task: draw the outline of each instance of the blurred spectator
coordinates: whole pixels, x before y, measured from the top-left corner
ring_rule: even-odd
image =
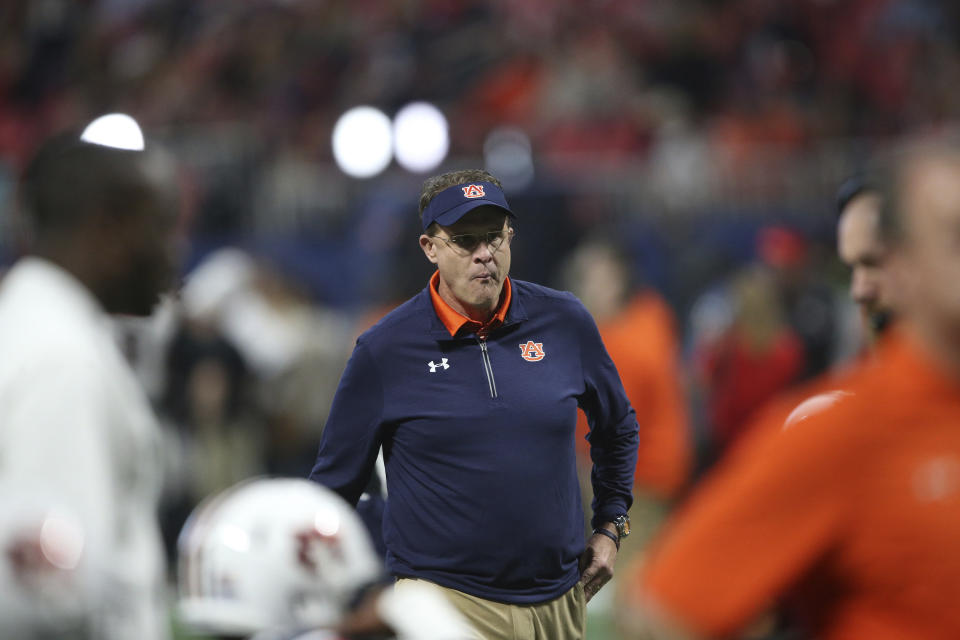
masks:
[[[785,227],[765,227],[757,234],[758,254],[763,263],[769,267],[775,280],[774,284],[785,314],[786,320],[803,344],[804,365],[798,379],[806,379],[824,372],[833,363],[835,330],[834,293],[822,280],[821,276],[812,267],[810,242],[799,232]]]
[[[337,379],[348,352],[349,323],[334,312],[325,310],[309,301],[301,290],[283,273],[239,249],[221,249],[210,254],[189,274],[181,296],[182,308],[165,354],[165,387],[159,403],[177,450],[164,504],[164,531],[169,552],[186,517],[203,496],[220,491],[243,479],[265,473],[286,476],[303,476],[312,464],[312,448],[319,437]]]
[[[619,373],[628,397],[637,414],[640,440],[634,483],[640,492],[664,501],[674,499],[685,483],[691,470],[692,452],[685,399],[681,386],[683,378],[679,360],[679,349],[672,310],[654,289],[637,287],[635,274],[625,256],[612,244],[602,241],[589,241],[580,246],[570,257],[565,270],[567,287],[579,297],[596,321],[604,343]],[[577,443],[581,464],[587,468],[591,465],[585,436],[590,430],[581,412],[578,421]]]
[[[39,135],[77,123],[111,105],[182,138],[189,156],[207,154],[197,142],[199,124],[246,140],[247,151],[216,165],[198,163],[201,190],[213,185],[207,178],[217,171],[230,182],[222,222],[235,229],[269,209],[279,220],[259,220],[268,227],[312,211],[326,218],[335,213],[325,198],[340,187],[328,179],[321,190],[295,171],[329,160],[329,130],[345,105],[367,103],[393,110],[415,97],[431,100],[450,114],[452,153],[457,156],[477,154],[489,129],[506,123],[524,130],[550,166],[630,163],[673,134],[649,108],[651,95],[676,94],[688,107],[689,130],[722,173],[768,192],[783,181],[771,174],[792,154],[806,151],[817,141],[841,137],[886,136],[945,121],[960,107],[951,83],[959,63],[956,8],[944,3],[858,0],[838,4],[804,0],[784,5],[741,0],[714,4],[683,0],[673,3],[543,2],[517,7],[508,2],[326,3],[268,1],[227,5],[213,0],[73,3],[65,0],[13,1],[0,8],[0,156],[19,166]],[[265,198],[276,192],[290,208],[271,205]],[[299,168],[286,177],[277,172],[292,165]]]
[[[237,249],[225,249],[212,254],[189,276],[183,295],[188,334],[193,342],[206,341],[204,354],[217,353],[223,367],[215,377],[206,376],[207,383],[229,382],[222,397],[225,409],[235,414],[245,395],[250,397],[244,405],[255,412],[261,444],[256,446],[260,457],[256,468],[278,475],[303,476],[313,462],[312,450],[323,426],[338,376],[349,353],[350,323],[341,314],[314,303],[289,272]],[[242,380],[250,375],[249,393],[244,394]],[[208,388],[199,398],[213,391]],[[178,357],[175,350],[170,358]]]
[[[658,528],[689,479],[693,465],[693,447],[686,400],[682,386],[684,380],[673,312],[659,293],[641,283],[636,270],[619,246],[606,240],[596,239],[583,242],[569,257],[563,270],[565,284],[581,301],[594,318],[604,344],[619,374],[628,398],[636,413],[639,439],[634,478],[631,539],[620,549],[621,562],[628,566],[631,558],[644,551],[647,542]],[[576,442],[580,481],[585,501],[591,495],[589,481],[592,464],[587,437],[589,425],[583,412],[578,412]],[[605,612],[608,601],[602,601],[592,607],[595,614]]]
[[[184,316],[169,345],[166,357],[167,384],[160,405],[176,447],[178,456],[162,509],[162,523],[168,554],[172,557],[177,534],[190,511],[203,497],[263,471],[262,455],[265,433],[257,428],[255,406],[251,401],[252,380],[245,362],[236,348],[219,333],[211,318]]]
[[[730,287],[731,318],[728,327],[714,334],[702,336],[694,354],[699,383],[704,391],[708,424],[717,453],[722,453],[738,438],[753,412],[777,394],[799,379],[805,367],[804,346],[799,336],[787,322],[775,279],[768,269],[760,265],[751,265],[734,275]]]

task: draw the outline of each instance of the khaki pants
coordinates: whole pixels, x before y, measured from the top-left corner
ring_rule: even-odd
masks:
[[[427,581],[408,578],[399,578],[394,588],[403,589],[405,585],[416,581],[434,586],[444,595],[479,633],[476,640],[584,640],[586,629],[585,597],[582,584],[578,583],[564,595],[546,602],[529,605],[517,605],[495,602],[431,583]]]

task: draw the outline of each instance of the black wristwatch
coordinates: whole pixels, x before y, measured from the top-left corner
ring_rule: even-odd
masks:
[[[629,536],[630,532],[630,520],[626,513],[618,516],[613,520],[618,536],[621,540]]]
[[[630,535],[630,522],[629,518],[625,513],[613,519],[613,523],[616,529],[616,534],[603,527],[599,527],[594,529],[593,533],[603,535],[613,540],[618,550],[620,547],[620,541]]]

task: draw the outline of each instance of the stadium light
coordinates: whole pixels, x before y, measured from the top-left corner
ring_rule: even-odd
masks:
[[[392,133],[390,119],[381,111],[371,106],[359,106],[346,111],[336,122],[332,137],[332,145],[334,158],[338,166],[344,173],[357,178],[367,178],[377,175],[389,165],[392,154]]]
[[[531,143],[527,134],[518,128],[506,127],[500,127],[490,132],[484,143],[484,161],[486,169],[491,173],[499,178],[507,189],[522,189],[530,184],[534,176],[534,168]]]
[[[414,102],[405,106],[396,114],[393,125],[394,145],[394,152],[398,163],[410,172],[421,173],[435,169],[446,157],[449,147],[448,123],[442,112],[432,104],[425,102]]]
[[[128,115],[120,113],[113,113],[98,117],[86,126],[81,135],[81,140],[94,144],[127,150],[142,151],[145,147],[144,137],[141,129],[135,119]]]

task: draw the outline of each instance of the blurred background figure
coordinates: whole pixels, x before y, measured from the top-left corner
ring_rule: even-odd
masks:
[[[813,251],[817,248],[798,230],[782,226],[763,227],[757,235],[757,255],[772,275],[775,294],[784,313],[785,320],[802,344],[803,364],[795,379],[802,380],[811,378],[824,372],[833,363],[835,352],[835,294],[816,271],[813,264],[822,257]]]
[[[684,386],[686,379],[680,360],[680,348],[674,315],[668,304],[656,290],[642,282],[642,276],[629,256],[617,243],[603,238],[585,240],[570,254],[561,272],[563,284],[580,299],[596,321],[602,340],[619,374],[628,398],[636,413],[639,437],[638,457],[634,477],[634,502],[631,508],[633,526],[629,543],[621,545],[620,566],[626,567],[656,530],[691,478],[694,458],[693,437],[689,421]],[[584,501],[593,494],[588,482],[592,465],[586,437],[590,430],[585,415],[579,411],[576,443]],[[591,614],[596,616],[602,608],[609,609],[614,601],[608,596],[593,605]]]
[[[825,278],[819,266],[821,251],[801,231],[781,226],[764,226],[755,233],[754,260],[738,268],[728,279],[709,289],[696,300],[691,312],[691,356],[693,360],[697,393],[710,443],[707,462],[723,454],[740,436],[755,414],[771,400],[795,385],[826,372],[841,356],[839,333],[844,303],[834,284]]]
[[[188,513],[205,496],[221,491],[246,478],[266,473],[291,476],[306,475],[313,457],[304,453],[319,439],[337,378],[349,352],[349,321],[341,314],[310,301],[293,277],[264,258],[240,249],[222,249],[207,256],[186,278],[171,337],[165,342],[162,389],[157,399],[172,449],[171,472],[164,503],[164,529],[169,551]]]
[[[245,250],[225,248],[206,256],[186,280],[183,301],[185,328],[188,336],[205,331],[221,349],[230,381],[227,409],[233,414],[247,416],[253,410],[261,426],[263,440],[255,446],[263,458],[260,463],[267,473],[283,475],[305,475],[313,463],[312,457],[303,452],[303,445],[317,441],[332,399],[332,391],[328,389],[329,380],[339,376],[349,353],[350,323],[344,315],[312,298],[295,265],[267,248]],[[168,377],[168,401],[175,404],[168,408],[176,414],[177,384],[183,384],[182,378]],[[222,489],[239,478],[234,479],[213,489]],[[169,358],[181,357],[175,352],[170,351]]]
[[[837,365],[825,374],[780,397],[765,408],[764,420],[775,424],[777,412],[784,413],[783,429],[789,429],[822,412],[834,411],[836,406],[852,395],[845,387],[846,378],[865,358],[888,332],[896,316],[897,283],[890,268],[887,243],[881,228],[881,190],[862,175],[857,175],[846,180],[838,190],[837,252],[841,260],[850,270],[849,297],[857,306],[858,332],[851,351],[838,359]]]
[[[177,212],[172,169],[152,146],[145,149],[139,129],[139,151],[81,140],[78,132],[53,138],[42,146],[26,169],[21,192],[29,226],[28,253],[11,267],[0,287],[0,494],[37,493],[73,512],[90,547],[107,549],[110,558],[101,566],[103,587],[90,615],[93,638],[168,638],[164,564],[156,511],[161,485],[161,434],[146,397],[114,339],[108,314],[150,315],[163,293],[172,289],[176,253],[174,232]]]
[[[604,344],[616,366],[631,404],[637,412],[640,438],[634,484],[637,492],[667,503],[676,498],[688,479],[691,471],[693,454],[683,386],[684,377],[680,362],[680,351],[673,312],[660,294],[650,287],[639,285],[639,275],[630,260],[615,244],[604,240],[593,240],[582,243],[570,256],[564,270],[566,286],[580,299],[597,322]],[[582,466],[591,466],[584,436],[590,431],[582,413],[579,418],[577,444]]]
[[[880,163],[883,189],[880,226],[899,300],[897,326],[878,346],[872,358],[844,378],[845,397],[786,430],[780,417],[754,425],[741,446],[718,465],[659,539],[646,567],[635,567],[621,616],[632,637],[657,639],[743,637],[755,620],[780,605],[805,638],[902,637],[951,638],[960,633],[960,616],[950,596],[960,585],[960,558],[952,542],[960,532],[960,437],[953,425],[960,406],[959,296],[952,282],[960,271],[953,231],[960,219],[960,145],[953,138],[920,141]]]
[[[175,465],[171,471],[162,511],[165,541],[170,554],[180,529],[188,514],[203,497],[225,489],[243,479],[263,473],[264,433],[259,427],[253,375],[245,357],[221,329],[220,312],[228,297],[237,293],[245,284],[251,268],[244,253],[217,254],[195,270],[182,292],[180,309],[174,310],[172,334],[166,342],[162,364],[164,381],[159,404],[174,455]]]
[[[805,368],[804,344],[786,318],[773,274],[762,265],[751,265],[735,275],[730,287],[732,314],[729,326],[714,339],[701,344],[696,355],[700,382],[704,391],[708,423],[716,456],[725,452],[742,433],[753,413],[800,378]]]
[[[869,342],[874,342],[888,329],[894,318],[895,293],[887,264],[887,248],[880,229],[880,210],[882,203],[879,189],[863,176],[854,176],[843,183],[838,191],[838,220],[837,243],[839,257],[850,269],[850,296],[858,308]]]
[[[342,637],[337,629],[354,637],[394,637],[412,640],[471,640],[477,637],[438,593],[417,589],[397,595],[383,580],[381,565],[363,525],[351,507],[332,492],[304,479],[258,479],[246,482],[209,497],[191,515],[178,539],[178,585],[180,618],[189,632],[222,639],[254,637],[259,640],[334,639]]]

